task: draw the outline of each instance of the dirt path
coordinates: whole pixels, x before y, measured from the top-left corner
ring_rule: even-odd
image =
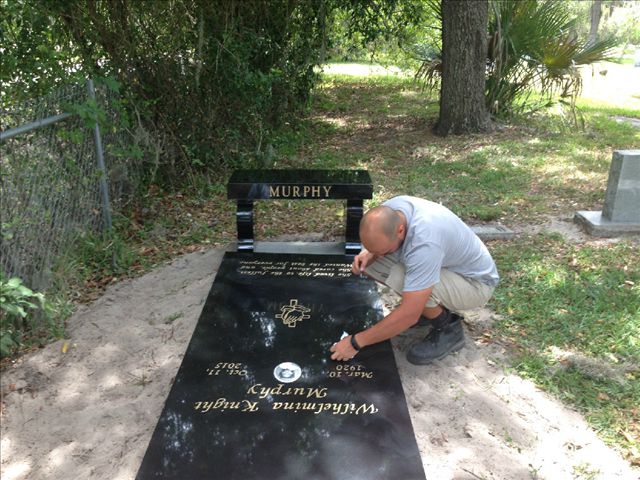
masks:
[[[1,475],[3,480],[50,479],[133,480],[223,254],[222,249],[188,254],[142,277],[113,286],[94,304],[80,308],[68,322],[69,348],[65,354],[62,340],[20,359],[2,375],[2,412]],[[635,479],[639,476],[619,455],[604,445],[577,414],[503,368],[504,354],[498,345],[482,343],[482,331],[492,323],[491,311],[469,312],[467,323],[470,327],[466,349],[436,365],[422,368],[407,363],[403,356],[408,345],[425,333],[417,328],[393,340],[397,359],[424,465],[429,479]],[[385,301],[392,304],[393,298],[385,293]]]

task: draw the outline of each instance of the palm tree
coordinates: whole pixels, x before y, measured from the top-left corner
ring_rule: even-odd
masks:
[[[575,112],[575,101],[582,88],[578,67],[611,58],[613,48],[617,42],[613,39],[606,39],[594,42],[581,41],[575,33],[574,25],[577,19],[571,18],[565,3],[557,0],[490,0],[489,37],[488,45],[485,95],[487,108],[494,117],[507,117],[514,114],[528,112],[553,104],[556,98],[570,106]],[[427,88],[437,88],[440,80],[441,66],[440,55],[424,56],[422,65],[415,76],[424,82]],[[440,3],[436,0],[429,0],[430,6],[441,20]]]
[[[571,18],[565,4],[556,0],[548,0],[541,2],[534,0],[491,0],[491,6],[486,91],[487,106],[493,115],[501,117],[550,105],[557,96],[575,109],[575,101],[581,90],[582,84],[578,67],[611,58],[611,49],[617,44],[613,38],[592,42],[580,41],[575,33],[575,18]]]

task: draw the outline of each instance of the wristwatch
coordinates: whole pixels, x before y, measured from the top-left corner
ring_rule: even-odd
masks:
[[[360,351],[361,348],[357,342],[355,336],[355,334],[352,334],[350,338],[350,342],[352,347],[357,351]]]

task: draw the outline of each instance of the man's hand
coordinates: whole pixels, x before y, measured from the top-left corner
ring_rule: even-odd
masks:
[[[343,361],[349,360],[355,356],[358,352],[351,346],[350,336],[348,336],[331,346],[330,350],[332,353],[331,358],[332,360]]]
[[[366,267],[375,259],[375,255],[371,253],[364,249],[354,258],[352,266],[352,272],[357,275],[363,274]]]

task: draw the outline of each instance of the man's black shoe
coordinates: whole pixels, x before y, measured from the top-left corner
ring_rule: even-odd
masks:
[[[418,320],[419,321],[410,327],[412,328],[428,326],[429,326],[433,325],[433,321],[426,318],[425,316],[421,315]]]
[[[449,354],[460,350],[464,345],[464,336],[462,324],[462,319],[459,315],[446,311],[448,321],[445,325],[440,324],[434,327],[424,339],[410,348],[407,354],[407,359],[410,363],[418,365],[425,365],[444,358]]]

